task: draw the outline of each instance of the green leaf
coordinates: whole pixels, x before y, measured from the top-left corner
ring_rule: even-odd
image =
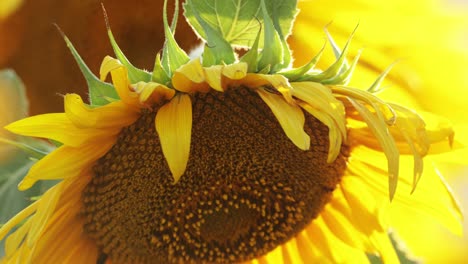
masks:
[[[174,38],[174,33],[169,26],[167,16],[167,0],[164,0],[163,22],[164,26],[165,39],[166,39],[164,44],[161,63],[167,75],[171,77],[174,71],[178,69],[181,66],[186,63],[190,60],[189,56],[181,49],[177,43]],[[178,0],[176,0],[174,5],[178,6]],[[175,26],[173,23],[173,27],[175,30]]]
[[[118,45],[115,39],[111,30],[109,20],[103,3],[101,3],[105,20],[108,35],[111,45],[118,60],[127,68],[130,82],[132,83],[136,83],[140,81],[149,82],[151,79],[151,74],[143,70],[139,69],[130,63],[130,62],[126,57]]]
[[[8,102],[5,102],[3,106],[0,106],[2,113],[2,119],[5,123],[0,124],[2,127],[8,123],[21,119],[27,116],[28,111],[29,107],[29,103],[26,95],[26,91],[23,83],[17,75],[14,70],[10,69],[0,70],[0,93],[2,97],[8,98]],[[15,107],[11,109],[4,109],[2,108],[8,105]]]
[[[60,28],[56,25],[57,29],[58,29],[71,52],[83,75],[87,83],[89,92],[89,98],[91,106],[100,106],[108,104],[110,101],[105,98],[119,99],[117,92],[111,84],[103,82],[96,76],[92,72],[83,60],[71,42],[66,35],[62,32]]]
[[[233,50],[230,44],[224,39],[222,35],[201,18],[201,15],[191,1],[187,1],[184,5],[185,12],[189,11],[188,12],[194,15],[198,22],[201,26],[205,34],[206,38],[206,43],[203,54],[203,65],[205,66],[218,65],[223,63],[230,64],[235,61],[235,55]],[[190,9],[190,11],[187,10]]]
[[[234,0],[230,1],[220,0],[187,0],[185,4],[185,16],[198,35],[205,40],[207,40],[207,35],[194,12],[198,13],[203,21],[219,34],[225,40],[232,45],[244,47],[252,47],[258,33],[262,30],[264,22],[264,18],[261,6],[261,0]],[[267,9],[267,13],[274,18],[273,22],[280,35],[280,39],[286,39],[291,31],[294,18],[297,13],[296,4],[297,6],[297,0],[265,0],[265,5]],[[263,48],[264,44],[264,32],[262,32],[259,43],[259,48]],[[186,7],[187,4],[193,6],[193,10]]]

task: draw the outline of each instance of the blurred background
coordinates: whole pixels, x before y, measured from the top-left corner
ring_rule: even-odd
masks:
[[[447,117],[455,126],[457,146],[451,155],[435,155],[431,161],[437,164],[451,186],[465,211],[468,212],[468,153],[461,146],[468,143],[468,24],[468,0],[416,0],[412,1],[348,0],[310,0],[299,2],[300,11],[289,43],[293,51],[296,65],[304,64],[319,51],[325,41],[324,30],[326,26],[339,45],[343,46],[354,28],[359,24],[350,55],[350,59],[363,47],[363,54],[350,85],[358,87],[368,87],[392,63],[399,60],[383,84],[388,88],[382,96],[422,111],[426,111]],[[113,1],[109,0],[0,0],[0,69],[12,68],[23,82],[18,81],[11,71],[0,76],[0,127],[24,116],[63,111],[62,94],[74,92],[86,98],[86,83],[54,23],[58,25],[70,39],[93,72],[97,73],[103,56],[113,54],[107,38],[101,3],[105,5],[114,35],[121,48],[133,64],[139,68],[152,69],[155,56],[162,48],[164,37],[162,23],[162,0]],[[468,261],[468,223],[465,219],[465,238],[453,235],[436,223],[419,221],[415,215],[410,224],[395,219],[399,233],[413,253],[426,259],[428,263],[464,263]],[[196,47],[198,41],[184,19],[180,19],[176,33],[176,38],[182,48],[188,51]],[[21,154],[3,143],[0,147],[0,164],[13,164]],[[0,170],[0,199],[17,196],[1,195],[14,189],[15,181],[5,184],[12,172],[7,170]],[[1,210],[0,219],[2,223],[29,201],[24,200],[11,210]],[[330,64],[334,58],[329,46],[320,65],[324,67]],[[0,137],[15,140],[14,136],[0,128]],[[29,102],[21,98],[25,91]],[[169,4],[169,14],[175,6]]]

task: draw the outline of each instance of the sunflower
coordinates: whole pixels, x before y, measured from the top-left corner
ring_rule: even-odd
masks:
[[[6,239],[4,262],[57,263],[254,263],[349,262],[364,263],[369,261],[367,254],[378,254],[386,264],[400,261],[388,236],[387,213],[393,202],[413,205],[416,212],[427,214],[459,232],[461,214],[446,185],[434,169],[426,166],[423,179],[416,189],[423,172],[423,159],[432,144],[453,140],[453,131],[440,123],[429,127],[415,111],[378,98],[379,82],[366,90],[346,86],[357,60],[349,65],[345,60],[348,44],[337,56],[336,62],[324,71],[313,68],[317,57],[303,67],[290,69],[286,42],[265,15],[265,41],[276,48],[259,51],[257,40],[240,59],[213,52],[222,45],[206,45],[203,58],[190,59],[174,42],[171,30],[165,20],[166,45],[161,59],[158,54],[153,73],[138,70],[126,60],[109,32],[117,58],[105,56],[100,69],[100,81],[87,74],[92,85],[89,105],[77,94],[65,94],[64,113],[53,113],[30,117],[8,125],[7,129],[20,135],[51,139],[60,143],[59,147],[36,163],[19,185],[19,190],[26,190],[40,180],[61,180],[39,199],[14,217],[0,229],[0,240],[16,227]],[[110,73],[113,85],[103,82]],[[82,69],[86,70],[78,56],[74,53]],[[278,59],[278,49],[283,56]]]

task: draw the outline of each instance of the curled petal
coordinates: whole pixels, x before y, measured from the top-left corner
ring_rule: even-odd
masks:
[[[303,101],[322,112],[325,113],[331,117],[335,125],[339,130],[344,141],[346,141],[347,135],[345,112],[343,104],[334,97],[330,90],[326,87],[319,83],[311,82],[302,82],[298,83],[291,83],[292,87],[293,87],[292,92],[293,96]]]
[[[241,80],[241,83],[246,86],[249,87],[255,88],[263,86],[270,86],[276,89],[276,90],[284,88],[290,87],[289,81],[282,75],[276,74],[272,75],[262,74],[252,74],[248,73],[246,77]]]
[[[136,93],[130,90],[130,83],[128,75],[128,71],[126,67],[118,60],[109,56],[106,56],[103,61],[101,65],[100,72],[100,76],[101,80],[105,80],[108,74],[111,73],[114,86],[118,94],[122,101],[129,105],[136,106],[138,102],[138,97]]]
[[[140,103],[153,103],[157,104],[163,101],[169,100],[173,98],[175,94],[175,90],[171,89],[164,85],[157,83],[151,82],[147,83],[143,82],[140,82],[136,84],[135,90],[139,93],[139,97]]]
[[[354,99],[348,98],[351,103],[365,121],[372,132],[377,139],[381,146],[387,158],[388,162],[389,190],[390,201],[394,196],[396,189],[398,181],[399,165],[399,159],[400,155],[397,147],[395,141],[389,131],[386,124],[363,105],[355,101]]]
[[[226,66],[220,65],[215,65],[213,66],[204,68],[205,75],[206,79],[206,81],[210,87],[217,91],[223,92],[224,90],[222,82],[222,74],[223,68]]]
[[[247,63],[243,62],[239,62],[239,63],[232,64],[224,66],[222,70],[222,75],[231,80],[239,80],[244,78],[247,74],[248,67]]]
[[[174,72],[172,79],[172,83],[175,89],[179,91],[188,93],[193,92],[208,92],[210,88],[206,81],[205,76],[205,72],[201,64],[199,59],[195,59],[183,65]]]
[[[303,102],[299,102],[299,106],[300,106],[310,114],[316,118],[321,122],[326,125],[329,129],[329,150],[327,158],[327,163],[332,163],[337,158],[341,151],[341,148],[343,137],[336,125],[336,124],[332,117],[325,112],[323,112],[313,107],[308,104]]]
[[[81,98],[81,97],[75,94],[67,94],[65,97],[65,113],[72,123],[79,128],[98,128],[121,127],[127,126],[133,123],[139,116],[137,109],[129,108],[127,104],[119,101],[111,103],[101,107],[96,108],[92,108],[84,103]]]
[[[124,66],[120,61],[116,59],[109,56],[106,56],[103,60],[100,67],[100,77],[101,81],[104,81],[110,72],[119,68],[123,68]]]
[[[299,106],[290,104],[285,101],[283,97],[278,95],[274,94],[268,92],[263,89],[258,89],[256,90],[265,103],[268,105],[278,120],[281,126],[290,140],[298,147],[303,150],[308,150],[310,147],[310,138],[304,130],[304,126],[305,120],[304,114]]]
[[[191,140],[192,116],[192,106],[190,96],[186,94],[182,94],[177,96],[176,96],[169,102],[160,108],[157,113],[155,121],[155,125],[160,141],[163,153],[176,183],[185,171],[188,162]]]

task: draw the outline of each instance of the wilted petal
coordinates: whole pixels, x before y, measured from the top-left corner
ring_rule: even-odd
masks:
[[[288,137],[296,146],[303,150],[308,150],[310,147],[310,138],[304,130],[304,126],[305,120],[304,114],[301,109],[298,105],[292,105],[285,101],[285,99],[281,96],[274,94],[268,92],[263,89],[258,89],[256,90],[265,103],[268,105],[278,120],[281,126]]]

